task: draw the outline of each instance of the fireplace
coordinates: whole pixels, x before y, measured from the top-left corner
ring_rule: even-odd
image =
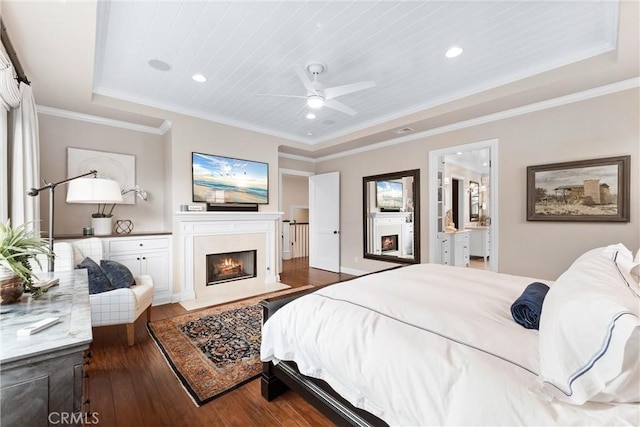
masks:
[[[252,278],[256,277],[256,264],[257,250],[247,250],[245,251],[229,252],[214,254],[206,254],[206,285],[210,286],[237,280]]]
[[[398,234],[393,234],[395,235],[391,235],[381,236],[381,250],[382,252],[397,251],[398,249]]]

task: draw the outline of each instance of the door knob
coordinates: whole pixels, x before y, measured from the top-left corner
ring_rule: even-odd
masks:
[[[334,234],[339,234],[339,231],[334,230],[333,233]]]

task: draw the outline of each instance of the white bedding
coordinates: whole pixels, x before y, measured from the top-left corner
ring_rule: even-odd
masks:
[[[303,374],[324,380],[355,406],[366,410],[393,425],[640,425],[640,407],[636,404],[602,404],[590,402],[577,406],[545,399],[536,381],[539,370],[538,332],[520,327],[511,317],[510,306],[528,284],[537,279],[432,264],[419,264],[340,283],[301,297],[277,311],[263,326],[261,357],[263,361],[293,360]]]

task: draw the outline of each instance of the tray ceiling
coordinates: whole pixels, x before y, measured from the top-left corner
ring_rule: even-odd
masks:
[[[523,79],[607,52],[616,47],[618,3],[605,1],[380,1],[242,1],[238,2],[218,1],[103,1],[98,6],[93,92],[98,94],[187,114],[312,144],[321,143],[445,103]],[[314,111],[316,119],[305,118],[309,110],[303,98],[256,96],[262,94],[306,96],[307,91],[294,71],[294,66],[304,67],[311,62],[323,63],[327,69],[317,77],[325,88],[369,80],[375,81],[375,87],[340,96],[339,101],[358,112],[353,116],[324,107]],[[444,53],[452,46],[460,46],[464,52],[456,58],[447,58]],[[151,67],[148,61],[161,61],[171,66],[167,72]],[[205,76],[207,81],[200,84],[191,78],[195,73]]]

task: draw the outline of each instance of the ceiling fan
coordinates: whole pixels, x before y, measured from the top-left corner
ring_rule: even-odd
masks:
[[[267,96],[280,97],[299,98],[306,99],[306,105],[313,109],[318,109],[324,106],[353,116],[358,112],[334,98],[376,86],[374,81],[365,81],[328,88],[323,88],[322,84],[318,81],[318,76],[327,69],[324,64],[313,62],[306,65],[306,69],[313,77],[312,81],[305,71],[297,64],[293,66],[294,70],[307,91],[306,96],[296,95],[272,94],[255,94],[258,96]]]

